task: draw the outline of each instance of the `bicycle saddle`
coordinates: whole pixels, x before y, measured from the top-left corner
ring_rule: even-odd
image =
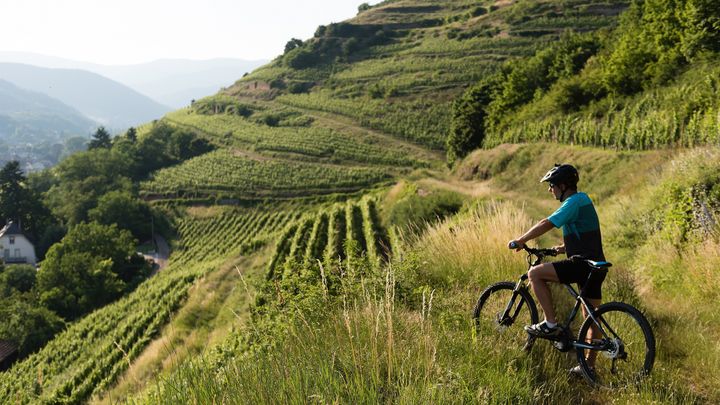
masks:
[[[574,255],[570,257],[570,259],[575,260],[581,260],[586,262],[592,266],[592,267],[600,269],[612,267],[612,263],[605,261],[595,261],[588,259],[585,257],[581,255]]]
[[[598,261],[586,260],[591,266],[599,269],[604,268],[608,268],[612,266],[612,263],[605,261]]]

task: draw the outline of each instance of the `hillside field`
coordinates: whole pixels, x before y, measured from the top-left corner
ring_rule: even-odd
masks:
[[[128,155],[144,164],[122,166],[129,179],[115,183],[165,222],[162,229],[172,248],[169,265],[123,297],[69,324],[46,345],[0,375],[0,403],[575,403],[720,403],[720,318],[717,313],[720,243],[720,113],[716,39],[720,11],[706,0],[632,2],[623,0],[388,0],[372,6],[363,4],[353,19],[318,27],[312,38],[288,41],[284,54],[218,92],[115,139],[108,149],[87,154],[120,160]],[[603,286],[604,301],[623,301],[640,309],[650,321],[658,344],[652,375],[624,389],[606,390],[567,376],[577,360],[574,352],[558,352],[547,342],[538,340],[530,354],[510,339],[484,335],[476,329],[471,314],[483,288],[498,281],[515,281],[526,269],[524,254],[509,251],[506,244],[559,206],[539,179],[554,163],[572,163],[580,171],[580,187],[598,207],[606,257],[613,265]],[[559,285],[552,289],[561,318],[573,304]],[[67,197],[101,182],[93,176],[63,189]],[[547,247],[560,244],[560,230],[554,230],[531,244]],[[40,186],[63,173],[34,179]],[[82,160],[68,169],[72,175],[85,167]]]

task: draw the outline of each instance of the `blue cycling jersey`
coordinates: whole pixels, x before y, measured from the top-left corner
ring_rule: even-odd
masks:
[[[585,193],[578,192],[566,198],[562,205],[547,219],[557,228],[562,227],[565,246],[567,256],[580,255],[592,260],[603,261],[605,259],[602,247],[602,241],[598,216],[591,200]]]

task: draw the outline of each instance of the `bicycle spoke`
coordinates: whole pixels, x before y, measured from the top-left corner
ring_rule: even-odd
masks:
[[[594,367],[595,383],[607,387],[613,388],[635,383],[647,374],[652,366],[652,361],[654,354],[654,340],[647,335],[648,331],[642,325],[643,320],[636,319],[637,315],[624,310],[614,309],[600,314],[600,324],[609,326],[606,330],[612,330],[612,335],[602,337],[602,350],[582,350],[588,367]],[[592,322],[588,322],[583,328],[582,333],[588,329]],[[585,343],[591,340],[585,337]]]
[[[508,307],[513,295],[512,289],[498,289],[487,297],[476,317],[476,323],[478,338],[492,347],[504,350],[508,348],[523,349],[529,337],[522,327],[532,323],[532,317],[528,306],[524,299],[520,296],[515,297],[510,307]]]

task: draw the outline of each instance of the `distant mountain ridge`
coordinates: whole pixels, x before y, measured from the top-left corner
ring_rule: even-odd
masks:
[[[77,69],[53,69],[15,63],[0,63],[0,78],[20,87],[31,91],[43,93],[79,111],[87,117],[114,130],[120,130],[162,117],[170,109],[126,86],[97,74]]]
[[[231,58],[220,58],[205,60],[163,59],[145,63],[126,65],[103,65],[29,53],[9,52],[0,52],[0,62],[20,63],[48,68],[79,69],[96,73],[124,84],[162,104],[175,108],[179,108],[189,105],[191,100],[214,94],[222,87],[230,86],[243,75],[268,62],[267,60],[247,60]]]
[[[48,140],[59,140],[62,136],[77,135],[87,135],[97,124],[84,116],[77,110],[63,103],[44,94],[25,90],[7,81],[0,79],[0,139],[11,144],[34,142]]]
[[[178,59],[164,59],[142,64],[119,66],[96,66],[97,72],[134,88],[166,105],[176,108],[188,106],[193,99],[197,99],[216,93],[223,87],[229,87],[239,78],[267,62],[263,60],[255,61],[224,58],[198,61]]]

